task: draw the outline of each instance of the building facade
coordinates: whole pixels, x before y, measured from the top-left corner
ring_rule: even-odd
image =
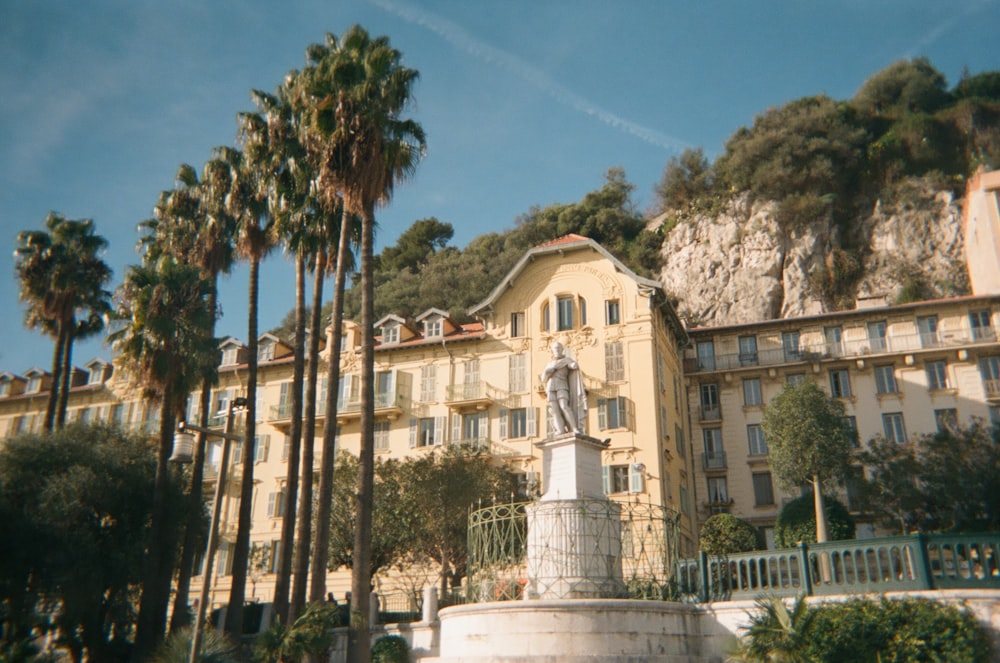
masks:
[[[851,311],[730,326],[689,330],[692,345],[685,351],[684,370],[697,456],[695,488],[699,522],[717,512],[731,513],[760,527],[773,547],[773,523],[783,504],[799,495],[780,491],[768,465],[768,445],[761,426],[764,408],[786,383],[810,379],[843,404],[861,445],[878,434],[900,443],[954,424],[968,425],[974,417],[1000,426],[1000,296],[992,295],[855,309]],[[859,535],[872,532],[870,524],[859,527]],[[853,494],[842,496],[850,509]]]
[[[540,492],[541,455],[535,444],[549,435],[546,395],[540,376],[557,340],[579,365],[587,395],[586,433],[609,443],[602,455],[604,490],[611,499],[650,502],[678,513],[681,555],[695,552],[699,523],[714,513],[730,512],[760,527],[771,545],[774,520],[783,503],[795,496],[779,489],[769,469],[767,441],[760,426],[764,409],[786,382],[811,379],[844,404],[861,443],[878,434],[901,442],[955,423],[1000,419],[1000,295],[976,296],[895,306],[869,306],[851,311],[730,326],[685,330],[657,281],[639,277],[592,240],[570,235],[532,249],[470,314],[475,322],[460,324],[446,311],[431,309],[411,320],[391,314],[377,322],[375,453],[384,458],[403,458],[453,445],[483,449],[519,475],[526,493]],[[255,455],[250,599],[269,600],[286,502],[285,488],[291,421],[292,350],[284,340],[265,333],[260,340],[256,441],[235,446],[230,485],[225,492],[213,604],[226,602],[238,506],[239,463],[245,452]],[[138,389],[108,363],[96,359],[75,375],[67,412],[69,421],[106,421],[154,433],[158,430],[159,409],[143,401]],[[357,453],[360,433],[359,327],[347,321],[338,358],[342,376],[335,417],[325,411],[328,386],[321,376],[317,397],[316,470],[324,425],[338,426],[338,448]],[[0,373],[0,437],[40,430],[51,379],[45,371],[34,368],[23,375]],[[219,383],[212,393],[212,426],[222,429],[229,403],[246,390],[246,347],[235,338],[222,342]],[[211,439],[206,469],[209,490],[217,479],[222,444]],[[328,575],[327,588],[340,596],[350,585],[346,571]],[[185,420],[198,422],[198,392],[190,398]]]
[[[605,491],[611,499],[649,502],[678,512],[682,554],[692,554],[696,548],[695,479],[681,357],[689,338],[658,282],[639,277],[592,240],[571,235],[530,250],[483,302],[469,312],[476,322],[459,324],[445,311],[431,309],[411,320],[390,314],[376,323],[375,454],[385,458],[402,458],[453,445],[483,449],[518,474],[527,493],[540,492],[541,453],[534,445],[550,434],[545,390],[540,378],[556,340],[579,365],[587,395],[586,434],[609,442],[601,460]],[[289,450],[292,350],[283,340],[267,334],[260,337],[256,435],[254,446],[238,444],[233,452],[231,481],[224,500],[213,604],[223,603],[228,597],[229,553],[237,522],[239,465],[244,453],[255,454],[252,544],[257,565],[251,569],[248,597],[269,600],[285,503],[286,464]],[[142,401],[136,389],[101,362],[93,362],[70,397],[68,420],[103,420],[155,432],[160,411]],[[323,425],[338,426],[338,448],[357,453],[360,434],[359,328],[348,321],[339,355],[342,376],[335,418],[324,411],[328,386],[321,377],[317,398],[317,470]],[[47,394],[44,375],[0,376],[0,436],[39,429]],[[212,413],[225,413],[231,400],[246,392],[246,347],[229,338],[221,346],[220,378],[212,396]],[[217,478],[222,445],[213,439],[207,457],[206,482],[211,486]],[[327,589],[341,595],[350,585],[347,573],[330,574]],[[190,397],[186,420],[197,423],[199,394]],[[225,417],[214,416],[211,424],[222,429]]]

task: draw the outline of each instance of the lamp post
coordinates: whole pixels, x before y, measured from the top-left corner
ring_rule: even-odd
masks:
[[[178,462],[190,462],[195,437],[188,431],[193,431],[224,438],[218,476],[214,493],[214,501],[206,547],[204,572],[198,608],[193,629],[189,663],[195,663],[199,658],[202,630],[205,618],[212,580],[215,554],[217,549],[223,485],[226,481],[232,440],[243,441],[242,436],[233,434],[234,414],[237,407],[244,407],[247,403],[246,398],[235,398],[230,402],[227,414],[225,432],[221,433],[180,421],[174,441],[174,452],[171,460]]]

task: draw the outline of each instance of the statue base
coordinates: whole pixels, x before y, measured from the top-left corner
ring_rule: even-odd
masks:
[[[621,555],[621,510],[619,505],[607,499],[602,490],[601,453],[608,444],[593,437],[575,433],[567,433],[535,443],[543,452],[542,464],[544,492],[539,501],[527,507],[527,551],[528,577],[527,598],[550,599],[616,598],[624,595]]]

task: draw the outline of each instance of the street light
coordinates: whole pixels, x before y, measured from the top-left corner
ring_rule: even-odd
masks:
[[[193,455],[194,437],[190,431],[198,432],[223,438],[222,455],[216,484],[205,557],[205,565],[198,609],[196,613],[193,629],[189,663],[194,663],[199,659],[202,627],[205,621],[206,607],[209,600],[214,564],[214,559],[218,543],[218,534],[222,497],[222,488],[226,481],[231,445],[231,440],[242,441],[243,437],[232,433],[235,408],[247,406],[247,399],[241,397],[232,399],[228,407],[225,432],[221,433],[182,421],[178,423],[178,429],[175,435],[173,453],[170,460],[177,462],[191,462]]]

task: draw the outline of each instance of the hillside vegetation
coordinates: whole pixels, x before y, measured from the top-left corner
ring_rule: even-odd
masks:
[[[965,179],[979,167],[994,168],[1000,164],[1000,71],[966,75],[952,88],[926,58],[900,61],[868,78],[850,100],[836,100],[824,95],[802,97],[759,114],[750,126],[737,129],[712,163],[701,148],[687,150],[667,162],[649,218],[636,208],[630,197],[634,189],[621,169],[609,169],[604,185],[578,202],[533,208],[516,220],[513,229],[478,236],[463,250],[449,245],[454,226],[434,218],[418,220],[380,255],[376,279],[376,318],[391,312],[409,317],[435,306],[464,321],[467,309],[481,300],[528,248],[569,232],[594,238],[641,275],[659,276],[679,299],[682,311],[694,324],[742,321],[741,316],[759,319],[803,313],[805,304],[789,302],[789,294],[799,291],[828,310],[850,308],[859,294],[892,294],[891,300],[904,301],[963,293],[968,286],[963,267],[948,254],[942,258],[950,267],[945,275],[929,272],[924,255],[937,253],[943,240],[934,235],[952,197],[963,193]],[[735,315],[724,297],[710,306],[684,305],[694,279],[704,280],[716,271],[708,252],[710,225],[727,224],[720,250],[732,264],[718,285],[708,284],[715,294],[731,281],[744,280],[743,290],[730,294],[755,310]],[[920,244],[920,251],[906,256],[879,256],[879,238],[889,235],[892,243]],[[758,250],[776,255],[776,264],[756,264],[739,252],[756,243]],[[347,294],[346,317],[357,318],[359,294],[353,289]],[[771,287],[777,295],[746,300],[746,292]],[[893,273],[873,275],[880,264],[891,264]],[[771,286],[756,279],[765,274],[776,281]]]

